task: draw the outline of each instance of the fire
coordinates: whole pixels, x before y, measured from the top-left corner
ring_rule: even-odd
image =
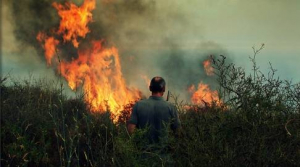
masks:
[[[85,95],[84,97],[91,110],[95,112],[108,111],[112,112],[113,120],[116,121],[121,114],[121,112],[128,103],[135,101],[140,98],[140,91],[134,88],[130,89],[127,86],[121,70],[121,64],[118,49],[115,47],[106,48],[103,44],[103,40],[90,41],[92,47],[78,50],[78,54],[77,58],[73,58],[71,62],[66,60],[62,59],[58,68],[61,74],[67,81],[70,88],[75,91],[78,87],[82,86]],[[57,46],[59,44],[63,44],[71,41],[73,45],[77,50],[80,43],[77,38],[85,38],[86,34],[90,32],[87,24],[92,21],[92,15],[91,11],[95,8],[95,0],[85,0],[81,6],[79,7],[71,3],[67,3],[64,5],[56,3],[53,3],[54,8],[56,8],[61,19],[59,28],[49,37],[43,32],[38,33],[37,38],[42,45],[45,51],[45,57],[49,66],[54,56],[56,51],[58,51]],[[63,42],[62,42],[57,39],[63,39]],[[57,36],[62,36],[62,38],[56,37]]]
[[[115,47],[109,48],[104,48],[102,45],[102,41],[94,41],[91,48],[85,51],[79,53],[79,57],[71,62],[61,61],[61,73],[67,80],[70,88],[74,90],[78,86],[83,84],[83,87],[85,91],[85,95],[86,101],[90,104],[92,111],[105,111],[109,110],[115,115],[119,115],[124,106],[129,103],[139,98],[140,94],[138,90],[134,89],[131,90],[127,88],[124,78],[122,76],[121,65],[119,57],[118,51]]]
[[[95,7],[95,0],[85,0],[82,5],[82,6],[78,7],[74,4],[70,3],[66,3],[65,6],[61,4],[59,4],[55,2],[53,4],[54,8],[56,8],[61,19],[59,28],[57,32],[57,34],[62,35],[65,42],[72,41],[74,47],[78,48],[79,43],[77,39],[79,37],[85,38],[86,34],[91,31],[88,29],[87,24],[92,21],[92,15],[91,11],[96,8]]]
[[[78,87],[82,87],[84,92],[84,98],[91,111],[98,112],[110,111],[112,114],[113,121],[117,122],[119,117],[123,117],[121,112],[125,109],[124,107],[139,99],[141,95],[140,91],[134,88],[128,88],[123,77],[120,58],[118,50],[116,47],[108,47],[104,46],[104,40],[100,40],[96,39],[86,42],[91,44],[87,47],[79,47],[82,41],[90,31],[88,24],[92,22],[92,12],[95,8],[96,2],[95,0],[84,0],[83,4],[80,7],[68,2],[63,5],[55,2],[54,1],[53,6],[57,11],[60,18],[60,22],[59,27],[52,29],[49,33],[39,32],[36,38],[41,43],[44,50],[45,58],[48,65],[58,65],[57,69],[61,75],[65,78],[69,86],[72,90],[76,91]],[[222,101],[218,98],[218,92],[210,90],[209,86],[200,82],[196,90],[195,85],[191,86],[189,90],[192,93],[191,100],[194,104],[203,105],[201,106],[214,104],[221,105]],[[60,52],[60,49],[64,48],[66,43],[71,43],[75,50],[77,48],[77,55],[74,55],[72,61],[64,59],[65,55],[61,55],[66,52]],[[213,75],[213,69],[210,60],[207,60],[202,63],[208,76]],[[151,81],[147,76],[143,75],[141,76],[145,81],[148,86]]]
[[[204,69],[205,71],[208,76],[212,76],[214,74],[214,70],[212,66],[211,65],[211,61],[209,58],[207,61],[206,59],[203,63]]]
[[[222,102],[219,98],[218,92],[216,90],[214,91],[210,89],[209,85],[205,84],[201,82],[198,85],[197,90],[195,89],[195,85],[191,85],[188,90],[189,90],[190,94],[191,92],[192,94],[191,100],[193,104],[198,104],[196,105],[204,106],[208,105],[210,106],[214,103],[219,106],[223,103]]]
[[[39,42],[43,42],[44,40],[44,45],[43,47],[45,51],[45,57],[48,65],[51,65],[52,58],[53,58],[56,52],[56,47],[59,43],[60,42],[53,37],[47,37],[45,33],[40,32],[39,34],[38,32],[37,39]]]
[[[210,89],[209,85],[205,84],[202,82],[201,81],[198,85],[197,89],[196,91],[195,85],[191,85],[188,89],[188,91],[192,94],[191,99],[192,103],[195,104],[202,106],[207,106],[207,105],[211,106],[213,104],[217,104],[215,105],[220,106],[223,104],[219,97],[218,92],[218,91]],[[214,71],[213,67],[211,65],[211,59],[210,59],[203,61],[203,64],[205,71],[208,76],[212,76]]]

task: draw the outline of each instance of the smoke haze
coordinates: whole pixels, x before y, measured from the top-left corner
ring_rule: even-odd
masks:
[[[293,35],[300,34],[294,30],[300,25],[290,26],[278,26],[279,28],[270,28],[269,32],[260,29],[258,23],[266,24],[265,28],[277,26],[277,17],[270,15],[282,12],[281,6],[289,10],[295,17],[288,17],[296,21],[297,12],[294,4],[299,2],[293,1],[289,4],[279,0],[275,1],[266,0],[257,6],[250,2],[234,0],[226,1],[215,0],[211,1],[199,1],[193,0],[188,2],[168,0],[164,1],[146,0],[97,0],[96,9],[92,11],[93,15],[93,22],[89,24],[90,31],[85,39],[79,39],[80,47],[86,47],[91,39],[104,39],[107,46],[116,46],[119,50],[122,62],[122,70],[127,83],[131,86],[137,86],[147,95],[147,87],[141,75],[145,75],[149,77],[160,75],[166,78],[168,87],[176,92],[181,93],[186,90],[188,86],[204,81],[213,86],[214,82],[213,78],[207,77],[203,69],[202,62],[211,55],[235,55],[231,50],[239,48],[244,55],[247,48],[250,52],[254,44],[265,42],[269,47],[268,40],[272,47],[277,48],[280,43],[275,43],[272,34],[277,34],[281,30],[285,29],[292,30],[285,33],[295,46],[300,43]],[[52,5],[54,0],[32,0],[12,1],[4,0],[4,17],[3,21],[4,41],[3,47],[5,55],[15,55],[4,61],[24,64],[19,68],[30,69],[45,69],[46,65],[42,47],[35,38],[39,31],[49,32],[54,27],[58,27],[60,19]],[[77,57],[77,52],[72,46],[67,44],[59,47],[61,58],[69,61]],[[252,30],[259,34],[256,39],[251,38],[252,34],[248,33],[244,30],[252,31],[246,26],[253,22]],[[286,40],[283,35],[279,35],[282,43]],[[75,0],[76,4],[80,5],[83,1]],[[290,54],[300,54],[299,49]],[[294,47],[287,44],[282,48]],[[240,59],[235,56],[228,60]],[[55,0],[60,3],[64,3],[64,0]],[[258,12],[251,12],[254,7]],[[39,65],[32,66],[32,61]],[[247,38],[250,42],[244,42]],[[285,19],[286,24],[290,23]],[[285,16],[281,16],[284,21]],[[245,28],[236,28],[240,26]]]

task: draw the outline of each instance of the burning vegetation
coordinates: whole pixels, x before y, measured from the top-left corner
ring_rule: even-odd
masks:
[[[23,26],[17,26],[16,34],[20,35],[18,39],[26,44],[32,45],[35,41],[42,50],[48,67],[53,68],[65,79],[71,89],[75,91],[82,88],[84,95],[71,99],[64,95],[64,90],[54,81],[29,79],[21,82],[9,77],[0,78],[1,104],[1,166],[70,166],[175,166],[220,166],[300,166],[300,83],[294,83],[279,79],[275,74],[276,70],[271,66],[269,73],[263,74],[256,65],[255,56],[263,48],[254,51],[254,57],[250,59],[253,64],[253,70],[250,75],[241,67],[236,66],[223,56],[202,61],[186,60],[176,51],[168,56],[159,58],[164,68],[164,74],[169,74],[167,82],[173,82],[175,89],[180,88],[179,93],[188,93],[187,99],[194,105],[188,106],[175,98],[174,103],[179,109],[179,116],[184,130],[177,136],[170,135],[170,139],[166,145],[170,154],[166,156],[159,156],[165,150],[141,150],[143,132],[129,136],[126,130],[125,123],[130,112],[134,101],[142,97],[139,88],[129,86],[129,79],[125,77],[124,65],[122,61],[123,50],[121,45],[108,45],[106,41],[118,38],[100,38],[96,35],[101,29],[95,32],[96,28],[89,26],[95,21],[92,13],[96,8],[96,0],[85,0],[81,6],[68,2],[64,4],[52,3],[52,7],[59,15],[50,14],[49,0],[5,1],[15,3],[14,11],[23,11],[19,13],[15,12],[16,21]],[[123,15],[117,12],[120,6],[135,10],[140,15],[150,15],[147,11],[143,13],[144,5],[123,5],[128,2],[138,4],[145,1],[129,0],[123,3],[113,4],[117,1],[103,0],[104,4],[108,4],[114,15],[111,22],[119,19],[118,15]],[[26,18],[31,18],[24,14],[23,8],[26,14],[32,12],[34,18],[39,11],[44,20],[56,16],[60,18],[59,24],[50,24],[37,19],[32,26]],[[143,84],[149,85],[149,73],[136,68],[132,68]],[[20,4],[26,4],[39,10],[28,10]],[[121,24],[116,23],[111,33],[116,33]],[[136,63],[138,58],[134,57],[129,61]],[[207,78],[217,79],[213,84]],[[218,85],[220,92],[212,89]],[[128,14],[133,15],[131,11],[125,10]],[[150,158],[145,159],[145,152]],[[52,25],[48,28],[41,25]],[[13,83],[6,83],[11,79]],[[39,28],[33,31],[32,27]],[[219,96],[222,91],[222,100]],[[169,165],[170,158],[173,164]],[[224,106],[227,112],[223,112]],[[106,16],[111,13],[107,11]]]
[[[208,76],[212,76],[214,74],[214,70],[211,64],[211,59],[208,59],[203,62],[204,69],[206,73]]]
[[[209,85],[205,84],[201,82],[202,83],[199,83],[197,88],[197,90],[193,84],[188,90],[192,93],[192,95],[191,100],[193,104],[199,105],[203,107],[208,106],[210,106],[215,103],[215,104],[219,106],[222,103],[220,99],[217,91],[212,91],[209,87]]]
[[[95,0],[85,0],[82,6],[78,7],[74,4],[68,2],[64,5],[56,3],[52,4],[56,8],[61,19],[59,28],[52,33],[51,32],[49,38],[45,32],[41,32],[37,35],[37,39],[41,42],[45,51],[45,55],[48,65],[52,65],[52,61],[59,61],[58,64],[57,69],[60,73],[67,81],[70,88],[75,91],[78,87],[82,86],[84,91],[85,99],[91,110],[95,112],[99,112],[110,111],[115,121],[123,110],[124,106],[140,98],[140,91],[135,88],[128,88],[122,74],[119,54],[117,47],[112,47],[108,48],[103,45],[104,41],[102,40],[95,40],[89,41],[90,47],[79,49],[80,42],[79,38],[84,39],[87,33],[89,33],[88,23],[92,21],[92,15],[91,11],[95,8]],[[63,46],[67,42],[71,42],[73,46],[77,49],[77,55],[70,62],[55,56],[60,54],[57,45],[61,42]],[[58,39],[62,39],[64,41],[59,41]]]
[[[141,91],[134,87],[129,88],[123,76],[121,62],[118,49],[115,46],[107,47],[104,39],[88,39],[84,46],[81,46],[81,41],[85,40],[85,38],[91,31],[87,25],[93,21],[92,12],[95,8],[96,4],[96,0],[85,0],[81,6],[76,6],[75,4],[68,2],[64,4],[60,4],[55,2],[52,5],[57,11],[60,21],[59,27],[47,32],[40,31],[37,35],[37,40],[41,43],[44,50],[45,58],[48,66],[56,66],[58,73],[66,79],[70,88],[75,91],[82,86],[84,93],[84,97],[86,102],[92,111],[99,112],[110,111],[112,115],[113,120],[116,121],[126,105],[141,98]],[[193,85],[188,89],[191,94],[191,102],[197,105],[204,106],[204,104],[210,105],[214,103],[219,105],[221,103],[217,91],[212,91],[207,84],[200,82],[197,88]],[[64,59],[64,53],[59,50],[64,47],[69,43],[76,51],[76,55],[73,55],[71,60]],[[203,64],[206,74],[209,76],[213,75],[213,69],[210,60],[205,60]],[[148,83],[148,76],[144,75],[139,75]]]
[[[198,85],[197,89],[196,90],[195,85],[191,85],[188,89],[188,91],[192,94],[191,98],[191,102],[194,104],[199,105],[203,107],[208,106],[212,106],[213,104],[219,106],[223,106],[222,101],[219,97],[218,91],[214,90],[211,90],[208,84],[205,84],[201,82]],[[204,69],[207,75],[209,76],[213,76],[214,72],[214,70],[211,64],[211,59],[208,59],[203,62]]]
[[[80,96],[76,99],[69,99],[63,95],[61,88],[57,87],[51,82],[43,80],[30,80],[23,83],[15,82],[9,86],[4,83],[10,78],[1,78],[1,104],[2,108],[1,125],[1,139],[2,145],[1,166],[46,166],[50,164],[56,166],[162,166],[169,163],[170,158],[179,166],[222,166],[299,166],[300,160],[299,144],[300,140],[299,132],[300,118],[300,84],[291,84],[274,77],[274,70],[267,78],[259,72],[255,76],[246,74],[244,70],[232,64],[226,64],[225,58],[216,61],[216,72],[220,85],[228,99],[225,103],[230,105],[226,112],[214,105],[201,108],[194,106],[187,108],[179,101],[175,101],[176,106],[183,108],[179,114],[182,124],[183,131],[175,139],[172,134],[166,146],[170,148],[168,157],[160,157],[160,152],[166,150],[148,151],[150,159],[140,158],[146,155],[143,149],[143,132],[138,132],[130,137],[125,128],[125,122],[133,104],[126,105],[122,114],[119,118],[120,124],[115,124],[107,113],[91,113],[85,101]]]

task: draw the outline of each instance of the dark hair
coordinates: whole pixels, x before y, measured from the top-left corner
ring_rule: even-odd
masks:
[[[164,92],[165,90],[166,83],[165,80],[161,77],[157,76],[153,78],[152,78],[149,88],[151,92]]]

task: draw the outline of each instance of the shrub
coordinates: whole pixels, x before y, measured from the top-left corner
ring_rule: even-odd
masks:
[[[197,105],[188,107],[173,96],[175,104],[178,108],[182,126],[180,133],[176,135],[170,134],[169,139],[163,148],[167,148],[163,154],[159,150],[143,149],[144,142],[143,138],[145,131],[141,130],[130,136],[126,129],[126,122],[131,110],[132,104],[127,105],[117,124],[112,123],[110,112],[91,113],[81,97],[71,98],[65,97],[61,82],[37,81],[32,80],[21,82],[13,81],[11,85],[4,84],[8,81],[1,77],[1,166],[8,166],[300,166],[300,113],[299,108],[300,84],[294,84],[275,77],[276,70],[271,66],[271,71],[266,75],[259,71],[254,57],[262,50],[263,46],[257,50],[253,47],[254,55],[251,59],[253,66],[253,72],[248,76],[243,68],[227,63],[225,56],[211,57],[219,85],[219,89],[225,108],[215,105],[202,107]]]

